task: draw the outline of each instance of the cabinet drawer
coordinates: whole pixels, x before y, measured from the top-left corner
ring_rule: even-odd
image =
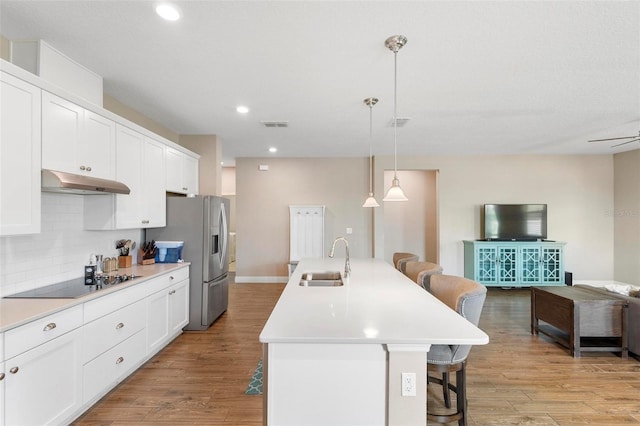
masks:
[[[189,266],[176,270],[166,274],[166,286],[161,288],[165,288],[168,286],[173,285],[186,279],[189,277]]]
[[[27,324],[5,332],[5,359],[8,359],[66,333],[81,326],[83,322],[83,309],[82,304],[31,322]]]
[[[87,324],[83,328],[83,363],[87,362],[123,341],[144,328],[146,323],[146,304],[143,299],[137,302],[127,306]]]
[[[140,300],[181,280],[189,276],[189,268],[185,267],[149,280],[131,286],[85,303],[84,314],[84,322],[88,323],[113,312],[127,305]]]
[[[153,292],[152,290],[159,284],[160,277],[143,282],[98,298],[85,303],[84,314],[84,324],[88,323],[109,314],[137,301],[141,300]]]
[[[118,345],[83,366],[83,403],[87,403],[96,397],[107,392],[115,385],[133,371],[146,356],[145,332],[141,330]]]

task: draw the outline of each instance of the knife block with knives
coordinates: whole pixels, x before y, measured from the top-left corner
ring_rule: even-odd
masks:
[[[143,265],[154,264],[155,262],[155,258],[157,249],[155,245],[155,241],[153,239],[152,241],[143,243],[140,248],[138,252],[138,263]]]

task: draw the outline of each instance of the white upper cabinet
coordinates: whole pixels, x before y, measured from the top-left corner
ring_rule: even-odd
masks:
[[[183,164],[183,178],[184,186],[189,194],[199,194],[199,159],[185,154]]]
[[[166,190],[165,177],[166,173],[165,154],[165,147],[162,143],[147,137],[145,140],[143,170],[143,187],[144,187],[142,211],[142,227],[162,227],[166,226]]]
[[[115,228],[119,229],[136,228],[142,227],[142,196],[143,192],[142,179],[142,173],[144,153],[145,136],[131,129],[118,125],[117,128],[117,149],[117,173],[116,171],[117,180],[128,186],[131,192],[128,195],[120,194],[115,195]]]
[[[43,90],[42,95],[42,168],[78,174],[83,174],[98,178],[115,179],[115,122],[85,109],[78,105]]]
[[[40,233],[41,194],[41,89],[1,71],[0,76],[0,198],[0,236]]]
[[[171,192],[185,194],[198,194],[198,168],[199,160],[191,156],[174,149],[167,147],[166,152],[166,191]]]
[[[116,156],[117,162],[116,179],[129,187],[130,195],[120,194],[108,196],[94,196],[86,197],[84,202],[85,216],[85,229],[93,230],[108,229],[127,229],[166,226],[165,145],[138,132],[121,125],[116,125]]]

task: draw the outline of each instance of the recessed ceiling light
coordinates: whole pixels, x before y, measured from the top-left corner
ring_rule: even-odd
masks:
[[[237,112],[243,114],[245,114],[249,112],[250,111],[248,107],[244,106],[238,106],[236,109]]]
[[[167,3],[163,3],[157,5],[155,9],[157,14],[166,20],[173,21],[180,19],[181,15],[179,9],[174,5]]]
[[[273,147],[270,147],[269,150],[269,152],[273,153],[277,152],[277,148]]]

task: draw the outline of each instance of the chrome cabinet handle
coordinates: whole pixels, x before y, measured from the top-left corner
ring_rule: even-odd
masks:
[[[124,327],[124,324],[121,322],[117,324],[115,328],[118,329],[120,329]]]
[[[176,293],[176,290],[173,290],[169,292],[169,295],[172,295]]]
[[[49,331],[55,329],[57,327],[56,323],[52,323],[54,322],[47,324],[43,329],[43,331]]]
[[[186,191],[189,189],[186,187],[182,187],[183,190]]]
[[[0,381],[2,381],[5,377],[5,373],[0,373]]]
[[[19,371],[19,367],[15,366],[17,367],[13,367],[9,370],[11,374],[15,374]]]
[[[148,224],[149,222],[149,220],[142,220],[143,225],[144,224]]]
[[[90,166],[88,166],[85,168],[87,169],[85,170],[90,172],[92,170]]]
[[[174,280],[174,276],[170,276],[170,278],[169,276],[170,280]]]
[[[83,171],[86,170],[86,167],[83,165],[82,165],[78,168],[81,168],[79,169]]]
[[[123,362],[124,360],[124,358],[123,357],[119,357],[116,361],[116,364],[119,364]]]

